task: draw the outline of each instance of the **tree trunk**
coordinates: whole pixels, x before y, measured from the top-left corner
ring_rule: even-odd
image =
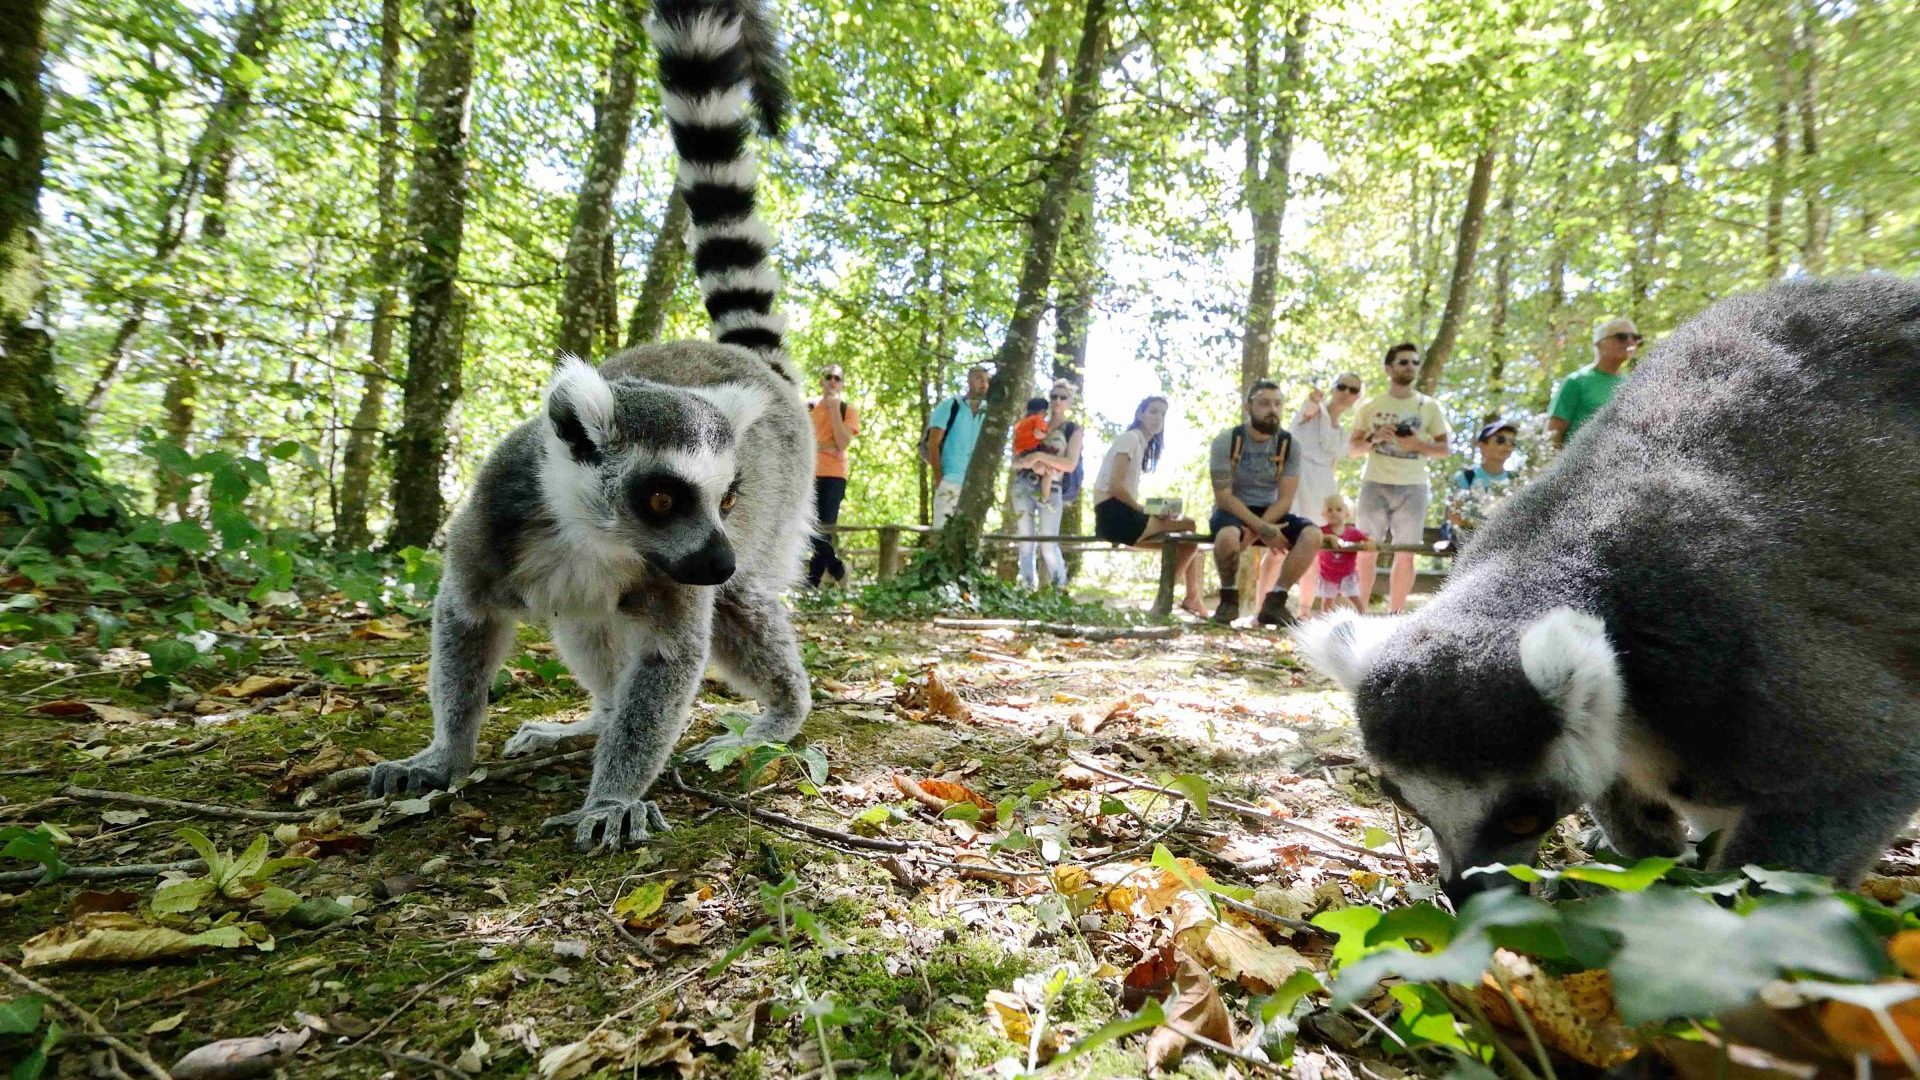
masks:
[[[413,257],[409,285],[411,302],[407,369],[403,390],[402,427],[394,443],[394,517],[388,540],[390,547],[428,546],[440,524],[444,508],[441,484],[448,444],[448,422],[460,395],[466,297],[457,284],[467,195],[468,101],[472,81],[475,12],[471,0],[426,0],[424,7],[431,36],[425,41],[415,98],[414,166],[407,232],[420,245]]]
[[[628,328],[625,345],[630,348],[642,343],[656,341],[660,336],[667,309],[677,289],[686,251],[685,239],[689,220],[688,207],[675,184],[664,213],[661,226],[650,252],[645,276]]]
[[[397,302],[397,276],[400,215],[397,193],[399,146],[398,87],[403,0],[382,0],[381,24],[379,140],[376,177],[377,238],[372,258],[375,298],[367,366],[363,373],[362,394],[351,423],[344,461],[340,508],[335,524],[335,544],[343,550],[366,548],[372,540],[367,520],[387,385],[391,378],[391,360]]]
[[[622,172],[631,131],[640,55],[638,35],[628,30],[615,38],[607,72],[606,84],[596,104],[589,157],[576,204],[564,268],[556,353],[584,357],[592,356],[602,309],[602,260],[611,234],[613,197]]]
[[[1825,269],[1829,223],[1827,206],[1821,192],[1821,180],[1818,174],[1818,65],[1819,53],[1817,8],[1810,2],[1805,4],[1799,52],[1803,59],[1800,74],[1798,102],[1802,133],[1801,152],[1801,191],[1805,214],[1805,266],[1811,274],[1822,274]]]
[[[21,432],[17,438],[0,427],[0,448],[16,468],[22,457],[37,456],[55,472],[69,471],[77,464],[70,447],[73,417],[54,376],[51,337],[39,318],[45,283],[38,233],[40,218],[38,201],[43,177],[45,96],[41,80],[46,45],[42,0],[27,0],[0,22],[0,82],[13,91],[0,94],[0,140],[11,152],[0,154],[0,406],[10,411]]]
[[[171,263],[187,234],[190,215],[213,159],[224,150],[230,168],[231,144],[251,99],[251,81],[227,77],[243,59],[254,66],[264,56],[278,27],[278,0],[258,0],[241,22],[232,55],[223,69],[222,92],[175,183],[161,203],[151,266],[156,273]],[[97,413],[125,366],[127,350],[133,338],[145,324],[150,298],[142,293],[134,297],[131,307],[116,329],[84,408],[89,416]]]
[[[1764,264],[1768,280],[1778,280],[1784,272],[1784,226],[1791,153],[1791,134],[1790,117],[1792,92],[1789,76],[1788,49],[1783,41],[1774,72],[1776,82],[1775,93],[1774,126],[1764,242]]]
[[[1505,369],[1508,351],[1507,326],[1511,296],[1512,244],[1511,236],[1520,170],[1513,155],[1508,153],[1504,169],[1502,193],[1496,212],[1498,220],[1495,242],[1494,292],[1488,330],[1489,368],[1488,375],[1489,419],[1503,411],[1501,401],[1505,388]]]
[[[1094,121],[1107,34],[1108,0],[1087,0],[1060,139],[1043,173],[1042,195],[1031,223],[1031,239],[1023,261],[1014,310],[1003,342],[997,353],[982,426],[965,477],[958,507],[939,537],[939,561],[947,573],[959,574],[972,563],[994,497],[995,481],[1004,468],[1003,457],[1011,424],[1029,393],[1039,325],[1047,305],[1052,269],[1070,200],[1085,160]]]
[[[1496,152],[1491,139],[1475,161],[1469,184],[1467,199],[1457,236],[1454,262],[1446,304],[1436,334],[1422,362],[1418,383],[1420,391],[1431,394],[1436,391],[1441,375],[1453,349],[1469,304],[1474,263],[1484,220]]]
[[[1632,266],[1629,315],[1637,320],[1644,317],[1643,307],[1655,279],[1662,276],[1665,261],[1660,247],[1664,234],[1672,191],[1677,185],[1677,171],[1681,162],[1680,142],[1683,114],[1677,110],[1670,117],[1657,154],[1647,229],[1641,249]]]
[[[1084,411],[1088,341],[1099,263],[1099,250],[1093,171],[1083,170],[1080,189],[1063,238],[1064,264],[1055,303],[1055,343],[1052,378],[1067,380],[1082,391],[1078,395]],[[1060,530],[1064,534],[1080,534],[1083,526],[1084,489],[1075,498],[1063,501]],[[1070,578],[1078,576],[1083,555],[1077,548],[1063,552]]]
[[[596,319],[596,326],[600,339],[601,356],[609,356],[620,350],[622,334],[619,310],[619,264],[616,230],[610,225],[603,238],[599,278],[598,301],[599,309]]]
[[[1253,221],[1253,269],[1243,339],[1240,389],[1270,374],[1282,225],[1290,190],[1290,161],[1295,125],[1293,99],[1302,78],[1307,17],[1301,11],[1284,33],[1283,76],[1271,113],[1264,107],[1267,95],[1260,76],[1260,40],[1266,21],[1264,0],[1249,0],[1242,32],[1245,44],[1244,199]]]

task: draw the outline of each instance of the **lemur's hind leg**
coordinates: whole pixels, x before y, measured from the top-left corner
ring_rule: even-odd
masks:
[[[1730,869],[1752,864],[1829,875],[1846,885],[1857,882],[1871,870],[1901,827],[1907,823],[1915,809],[1911,799],[1898,792],[1889,799],[1880,784],[1863,784],[1854,799],[1810,799],[1808,804],[1779,808],[1748,807],[1714,858],[1712,869]]]
[[[552,636],[557,651],[576,681],[590,692],[593,701],[588,716],[577,722],[531,721],[523,722],[503,748],[504,755],[510,757],[551,751],[567,740],[598,735],[611,711],[622,665],[634,646],[632,619],[617,614],[608,618],[556,619],[552,625]]]
[[[722,588],[717,598],[712,635],[712,657],[731,687],[759,702],[762,710],[745,732],[748,742],[786,742],[798,733],[810,710],[810,685],[788,612],[777,596],[763,591]],[[717,744],[732,741],[724,734],[705,741],[686,753],[696,761]]]
[[[456,598],[453,588],[446,588],[437,596],[433,615],[429,691],[434,717],[434,732],[429,746],[409,758],[374,765],[369,780],[369,792],[375,796],[443,790],[465,777],[474,763],[480,726],[484,717],[490,684],[513,644],[514,620],[494,610],[467,610]]]

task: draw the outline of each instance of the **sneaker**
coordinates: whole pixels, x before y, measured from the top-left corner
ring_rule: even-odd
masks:
[[[1287,609],[1286,592],[1276,589],[1265,596],[1255,621],[1260,625],[1284,629],[1293,625],[1298,621]]]
[[[1212,622],[1223,625],[1229,624],[1239,617],[1238,592],[1233,588],[1222,588],[1219,605],[1210,617]]]

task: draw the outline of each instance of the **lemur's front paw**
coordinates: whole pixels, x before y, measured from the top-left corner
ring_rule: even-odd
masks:
[[[450,754],[430,748],[400,761],[376,763],[372,768],[368,786],[369,795],[376,797],[395,795],[417,795],[436,790],[449,790],[457,777]]]
[[[557,832],[573,828],[575,849],[583,852],[639,846],[656,832],[666,831],[669,827],[657,804],[651,800],[610,798],[593,798],[579,810],[549,818],[541,825],[544,832]]]
[[[510,757],[549,752],[572,740],[578,740],[581,746],[590,745],[590,740],[597,738],[597,725],[590,719],[585,721],[570,723],[527,721],[508,739],[503,749],[503,756]]]

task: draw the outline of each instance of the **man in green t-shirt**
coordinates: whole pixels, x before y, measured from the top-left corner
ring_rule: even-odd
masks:
[[[1550,439],[1556,448],[1563,447],[1567,439],[1608,402],[1622,378],[1621,369],[1635,354],[1643,339],[1630,319],[1619,317],[1607,320],[1600,325],[1594,336],[1595,362],[1568,376],[1554,393],[1547,428]]]

